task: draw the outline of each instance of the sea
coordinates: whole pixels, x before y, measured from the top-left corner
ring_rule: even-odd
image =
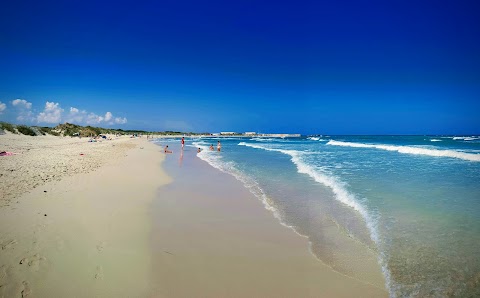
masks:
[[[391,297],[480,297],[480,136],[333,136],[322,135],[296,138],[215,138],[205,137],[187,140],[187,146],[204,149],[197,156],[213,167],[234,176],[257,197],[279,222],[309,239],[311,252],[321,261],[340,273],[354,277],[362,277],[361,267],[350,265],[356,262],[355,250],[347,249],[338,234],[374,253],[385,280],[385,285]],[[211,143],[215,148],[219,139],[222,145],[222,152],[208,150]],[[332,225],[337,233],[331,233]]]

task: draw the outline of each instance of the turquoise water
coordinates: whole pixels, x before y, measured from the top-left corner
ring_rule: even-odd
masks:
[[[312,246],[312,252],[321,260],[336,270],[348,275],[353,274],[341,259],[345,257],[339,247],[329,241],[321,227],[332,222],[348,235],[377,253],[390,295],[396,297],[422,296],[441,297],[449,296],[468,297],[480,296],[480,175],[480,137],[428,136],[323,136],[319,137],[290,139],[222,138],[222,153],[207,150],[210,144],[216,145],[217,139],[206,139],[189,140],[189,145],[205,149],[198,156],[216,168],[231,174],[244,183],[282,223],[293,228],[299,233],[308,237]]]

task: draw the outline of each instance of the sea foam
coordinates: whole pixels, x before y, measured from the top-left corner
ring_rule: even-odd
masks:
[[[327,140],[317,137],[308,137],[307,139],[314,141],[327,141]]]
[[[346,189],[345,184],[335,177],[321,172],[314,167],[305,162],[302,157],[311,153],[295,150],[290,150],[273,148],[257,144],[253,144],[244,142],[240,142],[238,145],[269,151],[279,152],[290,156],[292,162],[296,165],[298,173],[305,174],[311,177],[317,182],[330,188],[335,195],[335,199],[359,212],[363,218],[369,231],[370,236],[378,247],[380,244],[380,240],[377,231],[377,223],[376,216],[372,216],[372,215],[353,194],[349,193]],[[384,261],[384,257],[382,253],[380,253],[379,260],[386,282],[386,287],[390,290],[390,274]]]
[[[196,154],[199,158],[205,161],[213,167],[223,172],[231,175],[238,180],[243,183],[244,186],[264,204],[265,208],[273,213],[274,217],[278,219],[283,224],[281,217],[278,211],[275,207],[273,203],[268,197],[263,190],[254,179],[248,176],[244,173],[237,169],[234,162],[227,162],[222,160],[221,156],[215,151],[210,151],[207,143],[203,141],[201,142],[193,142],[192,145],[198,148],[202,148],[202,151]],[[294,228],[285,224],[284,225],[290,228]]]
[[[303,161],[302,156],[310,153],[294,150],[277,149],[255,144],[241,142],[237,145],[270,151],[279,152],[290,156],[292,162],[296,165],[298,173],[305,174],[311,177],[317,182],[329,187],[335,195],[337,200],[359,212],[364,218],[371,233],[373,239],[377,244],[378,238],[371,217],[364,206],[356,199],[354,195],[350,193],[345,189],[345,185],[336,178],[334,176],[328,175],[317,170],[307,163]]]
[[[338,141],[332,140],[327,143],[327,145],[350,147],[361,148],[371,148],[384,150],[389,151],[394,151],[405,154],[422,155],[437,157],[443,157],[456,158],[468,161],[480,162],[480,154],[476,154],[468,153],[463,152],[454,150],[450,150],[430,149],[417,147],[405,146],[399,146],[380,144],[370,144]]]
[[[480,139],[480,137],[477,137],[473,136],[471,137],[454,137],[451,139],[456,140],[467,141],[471,141]]]

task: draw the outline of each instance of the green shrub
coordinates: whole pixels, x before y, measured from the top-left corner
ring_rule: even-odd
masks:
[[[42,127],[36,126],[30,126],[30,127],[34,132],[36,136],[43,135],[44,137],[45,133],[42,129]]]
[[[17,129],[20,133],[25,135],[36,136],[36,134],[34,130],[27,126],[23,125],[19,125],[18,124]]]
[[[41,132],[43,135],[48,134],[50,133],[51,129],[50,127],[38,127],[38,128]]]
[[[0,128],[4,130],[6,130],[12,133],[16,134],[17,132],[15,130],[14,126],[12,124],[4,122],[0,122]]]
[[[98,135],[102,133],[101,129],[97,127],[87,126],[86,125],[85,129],[92,131],[96,134],[94,135]]]
[[[87,137],[96,136],[99,134],[95,131],[87,128],[85,128],[81,131],[80,136],[83,137]]]
[[[42,134],[43,135],[48,134],[56,136],[57,136],[61,135],[57,132],[52,130],[54,129],[50,127],[37,127],[38,129]]]

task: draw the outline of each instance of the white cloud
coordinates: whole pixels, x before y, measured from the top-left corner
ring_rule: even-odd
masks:
[[[0,104],[0,114],[2,114],[6,109],[6,104],[2,103],[1,101]]]
[[[104,121],[104,117],[97,115],[93,113],[90,113],[86,118],[85,122],[88,124],[99,124]]]
[[[30,122],[31,122],[35,120],[35,117],[32,111],[28,110],[23,110],[25,111],[20,111],[19,114],[16,119],[19,121]]]
[[[27,109],[31,109],[32,105],[33,104],[23,99],[16,99],[12,101],[12,105],[16,107]]]
[[[111,112],[107,112],[104,117],[104,119],[107,123],[108,122],[112,119],[113,116]]]
[[[63,109],[61,108],[60,107],[59,103],[49,102],[47,101],[45,105],[44,111],[38,114],[37,119],[38,122],[43,123],[41,122],[48,123],[60,123],[62,119],[62,117]]]
[[[17,121],[27,122],[31,122],[35,120],[35,118],[33,112],[31,111],[32,103],[29,102],[23,99],[16,99],[11,102],[11,103],[17,111],[17,118],[16,116]]]
[[[67,122],[79,124],[97,125],[102,124],[110,125],[117,124],[123,124],[127,123],[127,118],[116,117],[110,112],[106,112],[104,116],[101,116],[91,112],[90,113],[84,110],[80,110],[76,108],[71,107],[69,112],[65,118],[66,123]]]
[[[124,117],[125,118],[117,117],[116,117],[114,121],[116,124],[123,124],[127,123],[127,119]]]
[[[70,110],[66,117],[65,116],[64,122],[75,123],[79,124],[82,123],[83,123],[87,113],[86,111],[82,111],[76,108],[72,107],[70,107]]]
[[[39,123],[49,123],[54,124],[67,122],[82,125],[106,125],[123,124],[127,123],[127,119],[124,117],[115,117],[112,113],[108,111],[102,116],[95,114],[95,113],[73,107],[69,108],[68,112],[66,112],[61,108],[60,103],[50,102],[47,101],[44,107],[44,110],[37,114],[32,111],[32,103],[29,102],[23,99],[14,99],[11,103],[17,111],[17,120],[24,122],[28,121],[31,122],[36,121]],[[6,105],[0,102],[0,115],[6,110]]]

